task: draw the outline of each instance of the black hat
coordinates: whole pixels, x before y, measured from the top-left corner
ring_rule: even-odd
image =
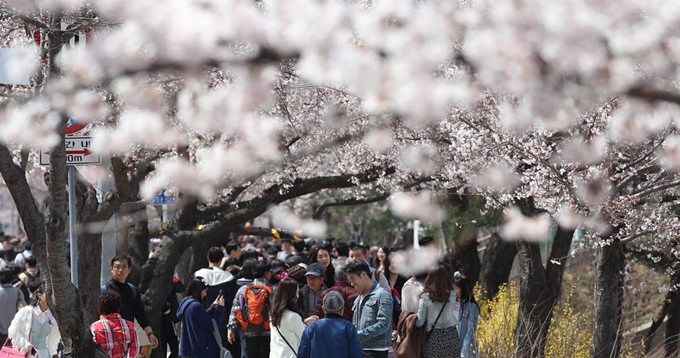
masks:
[[[419,245],[422,246],[426,246],[434,242],[435,241],[433,237],[429,236],[426,236],[419,239]]]

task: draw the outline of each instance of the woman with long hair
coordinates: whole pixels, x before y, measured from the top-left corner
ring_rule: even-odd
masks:
[[[205,278],[197,277],[192,280],[188,287],[186,295],[183,299],[177,312],[177,317],[182,319],[182,327],[179,348],[179,356],[195,358],[210,358],[219,357],[221,342],[216,341],[214,332],[217,327],[216,322],[220,322],[223,316],[224,310],[224,296],[220,293],[209,308],[205,309],[202,303],[206,297],[209,284]]]
[[[389,256],[391,252],[390,248],[386,246],[383,246],[378,248],[375,259],[373,261],[373,267],[377,270],[383,272],[385,275],[390,265],[390,261]]]
[[[470,281],[461,275],[454,275],[454,288],[461,302],[461,309],[459,329],[461,348],[461,353],[460,357],[473,358],[477,358],[478,347],[476,338],[478,321],[480,313],[479,307],[475,299],[472,286]]]
[[[459,324],[455,314],[456,292],[452,289],[452,284],[447,271],[444,267],[438,266],[430,271],[425,281],[423,292],[420,297],[417,315],[416,326],[421,327],[427,322],[426,332],[425,358],[460,357],[460,346],[459,335],[455,325]]]
[[[316,250],[311,253],[310,263],[317,263],[323,267],[324,273],[324,283],[328,289],[335,284],[335,269],[331,262],[331,258],[330,251],[326,247],[322,246]]]
[[[271,332],[270,333],[270,358],[294,358],[296,357],[302,335],[306,325],[318,319],[318,316],[311,316],[303,321],[296,304],[299,292],[297,280],[287,277],[281,280],[278,285],[270,315]]]
[[[41,286],[33,292],[31,299],[31,304],[20,309],[16,314],[8,330],[8,335],[12,342],[14,348],[19,350],[23,353],[27,353],[27,357],[51,357],[57,353],[57,348],[60,336],[56,321],[49,309],[47,303],[46,296]]]

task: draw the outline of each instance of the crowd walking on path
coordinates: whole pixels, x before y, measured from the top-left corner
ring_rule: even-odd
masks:
[[[470,281],[447,262],[434,260],[429,266],[420,265],[407,276],[408,267],[399,267],[392,256],[403,249],[396,247],[371,247],[332,239],[316,242],[291,235],[281,235],[275,240],[243,236],[207,250],[204,268],[195,271],[186,287],[176,274],[160,315],[161,326],[158,337],[152,328],[137,287],[127,281],[133,265],[125,254],[115,256],[110,263],[112,278],[102,286],[97,302],[100,316],[90,327],[93,342],[110,357],[123,358],[148,357],[149,349],[159,349],[167,357],[214,358],[237,357],[241,358],[346,357],[382,358],[403,357],[477,357],[477,326],[480,313]],[[0,338],[4,343],[2,350],[15,350],[29,357],[60,357],[62,349],[57,322],[48,307],[46,297],[40,284],[40,270],[29,246],[20,253],[21,270],[15,261],[3,260],[0,272]],[[420,238],[421,250],[433,250],[433,238]]]

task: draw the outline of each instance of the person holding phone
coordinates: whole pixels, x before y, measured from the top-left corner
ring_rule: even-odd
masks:
[[[177,312],[177,317],[182,319],[182,328],[180,338],[179,352],[180,356],[195,358],[214,358],[219,357],[221,346],[221,342],[216,341],[214,333],[215,322],[219,322],[222,318],[224,313],[224,295],[220,292],[209,308],[205,309],[202,303],[206,296],[209,284],[207,280],[201,277],[196,277],[189,285],[185,298],[183,299]]]

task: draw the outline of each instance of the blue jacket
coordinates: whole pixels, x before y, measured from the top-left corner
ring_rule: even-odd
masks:
[[[392,330],[392,313],[393,303],[391,295],[380,287],[375,280],[369,293],[365,295],[362,294],[355,300],[353,308],[353,322],[357,329],[360,343],[364,349],[379,348],[388,348],[392,346],[391,336]]]
[[[301,340],[297,356],[299,358],[316,358],[320,357],[329,358],[363,358],[363,353],[362,346],[360,345],[357,332],[353,324],[336,314],[330,313],[324,318],[314,322],[307,326],[304,331]]]
[[[182,319],[182,325],[179,348],[179,355],[194,358],[206,358],[219,357],[220,347],[216,341],[213,334],[214,328],[213,321],[218,322],[222,319],[224,312],[224,306],[213,307],[212,305],[207,310],[202,306],[200,302],[189,296],[183,299],[177,312],[177,317]]]
[[[477,341],[477,330],[478,320],[480,312],[477,304],[469,302],[462,303],[461,314],[459,325],[459,333],[461,344],[461,357],[470,358],[476,358],[478,350]]]

